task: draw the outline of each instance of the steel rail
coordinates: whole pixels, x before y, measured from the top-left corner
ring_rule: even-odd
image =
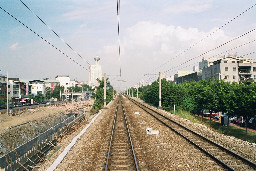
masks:
[[[141,103],[129,97],[128,98],[128,99],[145,111],[158,120],[163,124],[172,130],[179,135],[186,139],[186,140],[194,145],[202,151],[208,155],[225,168],[229,170],[234,170],[232,167],[226,164],[222,161],[218,159],[214,156],[201,147],[190,140],[182,134],[169,126],[169,125],[164,122],[158,118],[148,111],[145,109],[147,109],[157,114],[167,120],[179,126],[195,135],[212,144],[216,146],[230,154],[246,163],[253,168],[256,169],[256,163],[255,163],[244,157],[214,142],[191,130],[171,119],[152,109]]]
[[[127,132],[129,140],[129,144],[132,150],[133,159],[136,169],[136,171],[139,171],[139,169],[136,158],[134,148],[132,141],[132,140],[129,128],[128,123],[125,112],[121,97],[118,97],[121,99],[119,100],[122,108],[122,114],[124,118],[125,122],[125,125]],[[111,136],[108,149],[107,159],[105,167],[105,171],[109,170],[108,169],[108,166],[109,162],[111,149],[113,142],[113,138],[116,125],[117,114],[119,109],[118,106],[119,102],[118,102],[115,112],[111,134]]]
[[[130,133],[130,132],[126,116],[124,108],[122,101],[121,99],[121,104],[122,108],[125,121],[126,125],[126,126],[128,133],[129,138],[131,147],[132,149],[133,157],[136,168],[137,171],[139,171],[139,169],[136,158],[134,149],[131,136]]]
[[[117,104],[115,112],[115,116],[114,117],[112,129],[111,134],[111,136],[108,149],[107,159],[105,167],[105,171],[107,171],[109,159],[110,158],[110,154],[112,143],[114,131],[116,123],[117,114],[118,108],[118,104]]]

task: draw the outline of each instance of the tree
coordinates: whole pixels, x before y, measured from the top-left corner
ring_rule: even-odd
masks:
[[[60,100],[61,100],[60,95],[60,90],[62,94],[64,91],[64,86],[57,85],[54,89],[52,93],[52,96],[50,97],[56,98]]]
[[[34,98],[34,99],[37,103],[41,103],[44,99],[44,97],[42,93],[38,93]]]
[[[96,92],[93,97],[95,98],[95,100],[93,106],[94,109],[101,109],[99,108],[103,107],[104,101],[104,79],[100,80],[99,79],[97,80],[101,83],[100,84],[96,89]],[[113,98],[113,88],[108,80],[108,79],[107,77],[106,84],[106,103],[109,103]]]
[[[46,99],[49,100],[51,97],[51,93],[52,95],[51,90],[51,88],[50,87],[46,87],[45,90],[46,93],[45,94]]]

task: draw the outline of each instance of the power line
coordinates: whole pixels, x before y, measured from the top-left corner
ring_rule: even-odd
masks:
[[[0,6],[0,9],[6,13],[21,24],[37,36],[43,40],[50,45],[56,50],[66,57],[68,58],[81,67],[87,70],[86,68],[70,57],[60,49],[58,48],[50,42],[48,41],[33,30],[25,24],[11,14]]]
[[[247,42],[243,44],[241,44],[238,46],[232,48],[228,50],[222,52],[218,54],[213,56],[214,57],[220,56],[225,53],[227,53],[231,51],[244,46],[254,42],[256,41],[256,39],[253,40],[248,42]]]
[[[121,76],[121,53],[120,38],[120,16],[119,18],[120,12],[120,0],[117,0],[117,14],[118,28],[117,27],[118,35],[118,51],[119,57],[120,71],[120,78]]]
[[[226,42],[218,46],[203,53],[198,56],[192,58],[180,64],[175,67],[169,69],[164,72],[165,73],[169,71],[174,70],[174,69],[187,63],[188,62],[189,62],[195,59],[203,56],[209,53],[210,52],[215,50],[228,44],[246,35],[251,33],[252,32],[256,30],[256,28],[253,29],[241,35]]]
[[[19,0],[29,11],[43,23],[47,28],[51,31],[60,39],[61,39],[61,41],[67,45],[72,51],[82,59],[90,66],[91,64],[87,61],[77,52],[65,41],[62,37],[58,34],[44,21],[36,14],[34,12],[31,8],[27,7],[29,6],[27,5],[21,0]]]
[[[256,6],[256,4],[253,5],[233,18],[228,21],[224,24],[219,27],[215,30],[210,33],[206,36],[202,38],[202,39],[197,42],[196,42],[190,46],[189,47],[178,54],[177,55],[166,62],[162,64],[158,67],[155,69],[154,70],[161,68],[165,65],[170,62],[174,59],[182,55],[183,54],[184,54],[195,46],[203,41],[207,38],[214,34],[219,30],[220,30],[225,27],[232,22],[247,12],[255,6]]]

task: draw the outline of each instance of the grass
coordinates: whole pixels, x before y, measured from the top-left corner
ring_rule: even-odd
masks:
[[[181,111],[176,111],[176,115],[177,115],[185,119],[187,119],[194,123],[199,123],[205,125],[210,128],[211,128],[219,133],[230,136],[234,136],[235,137],[252,143],[256,143],[256,132],[253,132],[249,130],[246,137],[246,130],[232,126],[223,126],[219,123],[218,122],[210,121],[209,119],[203,118],[202,120],[201,116],[192,115],[192,114],[186,111],[179,110]]]

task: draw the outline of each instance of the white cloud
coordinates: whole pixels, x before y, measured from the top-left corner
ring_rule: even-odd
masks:
[[[19,43],[17,42],[13,44],[9,47],[11,50],[17,50],[18,46],[19,48]]]
[[[142,79],[145,73],[156,73],[160,71],[165,71],[178,65],[190,59],[196,58],[186,64],[191,64],[196,63],[201,60],[203,56],[198,57],[201,54],[218,46],[231,39],[223,30],[219,30],[210,37],[199,43],[182,55],[174,59],[171,59],[192,45],[197,42],[216,29],[217,28],[213,28],[207,32],[203,32],[196,28],[189,28],[177,27],[149,21],[143,21],[136,24],[124,31],[121,38],[121,59],[123,75],[126,80],[132,85]],[[107,69],[106,73],[116,74],[120,65],[118,61],[118,48],[117,44],[107,45],[97,54],[103,57],[101,62]],[[204,57],[211,57],[223,51],[236,46],[242,42],[236,41],[211,52],[204,55]],[[160,65],[170,60],[167,64],[159,68]],[[184,69],[184,65],[178,69]],[[153,71],[153,69],[158,67],[158,69]]]
[[[169,13],[185,13],[183,12],[190,13],[198,13],[204,11],[208,9],[212,6],[212,4],[211,0],[198,1],[192,0],[185,0],[187,1],[182,1],[177,4],[172,4],[167,6],[164,10],[164,12]]]

